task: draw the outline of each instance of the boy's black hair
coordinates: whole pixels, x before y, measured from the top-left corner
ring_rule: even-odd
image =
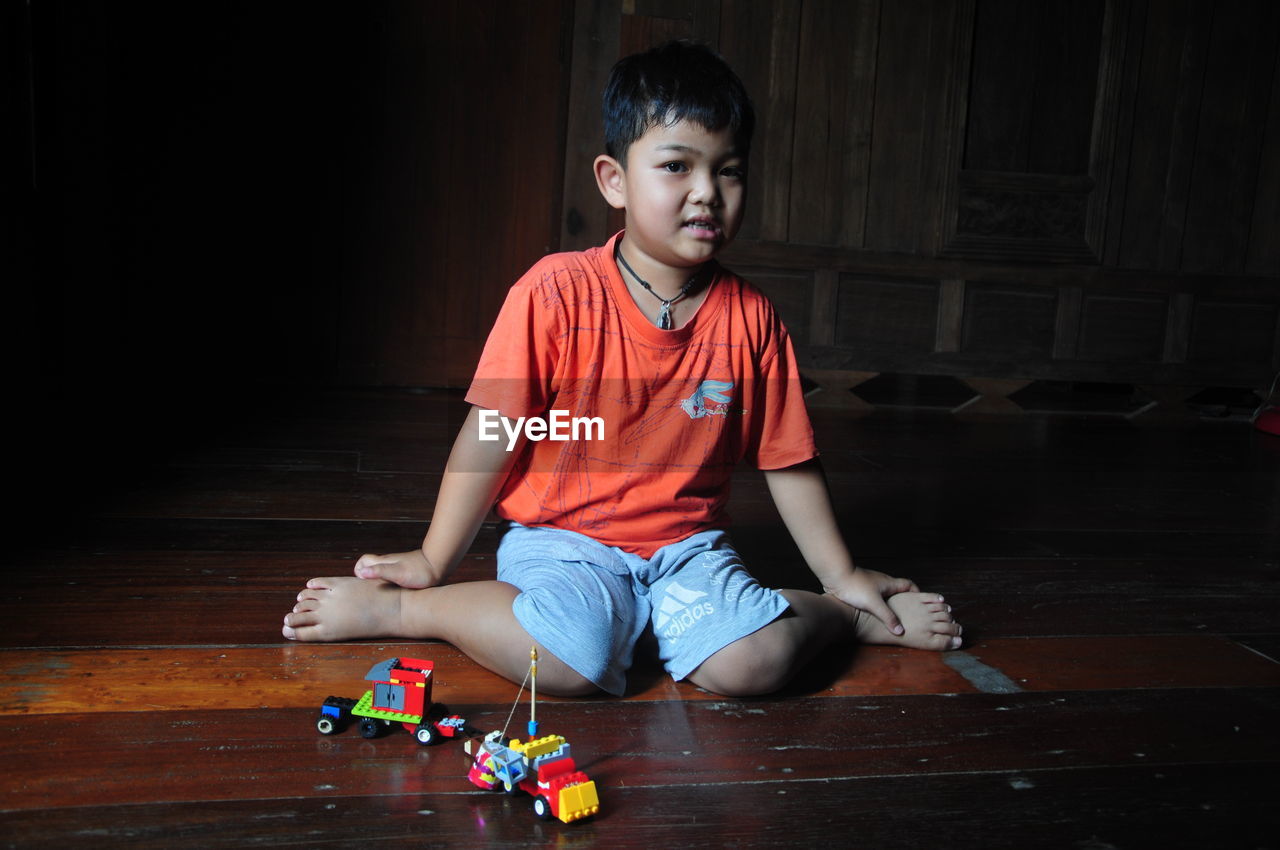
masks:
[[[614,66],[603,94],[603,112],[606,153],[624,165],[628,147],[653,126],[687,120],[714,131],[728,126],[740,156],[747,158],[755,121],[752,103],[741,81],[724,60],[706,46],[682,40],[667,43],[644,52],[625,57]]]

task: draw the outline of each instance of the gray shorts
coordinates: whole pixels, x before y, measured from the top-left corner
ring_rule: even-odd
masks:
[[[607,693],[622,695],[636,642],[651,622],[665,668],[677,680],[684,678],[718,650],[772,622],[788,608],[786,600],[775,591],[762,586],[747,572],[724,530],[708,530],[662,548],[649,560],[571,531],[511,523],[498,548],[498,580],[512,584],[521,591],[512,606],[517,620],[538,643]]]

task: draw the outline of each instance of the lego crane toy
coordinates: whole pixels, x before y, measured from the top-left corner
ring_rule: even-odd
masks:
[[[468,755],[474,756],[467,778],[480,789],[491,790],[499,786],[512,795],[521,789],[532,797],[535,814],[542,819],[556,818],[566,824],[598,813],[600,807],[595,784],[583,771],[578,770],[570,752],[570,744],[560,735],[539,736],[536,712],[537,651],[534,647],[530,652],[531,662],[525,681],[531,683],[530,716],[527,741],[512,739],[503,745],[506,729],[489,733],[483,740],[468,740],[464,746]],[[508,727],[524,688],[523,683],[507,721]]]

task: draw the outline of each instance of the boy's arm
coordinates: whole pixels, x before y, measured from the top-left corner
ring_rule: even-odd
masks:
[[[484,441],[479,439],[479,408],[473,405],[456,438],[443,475],[431,521],[422,545],[419,550],[385,555],[364,555],[355,564],[355,574],[362,578],[382,578],[404,587],[430,587],[441,583],[452,573],[472,543],[509,472],[520,445],[508,451],[506,440]]]
[[[825,590],[850,605],[870,613],[879,619],[895,634],[903,634],[903,628],[898,618],[885,602],[885,597],[901,592],[919,590],[912,581],[855,566],[838,526],[821,463],[815,459],[792,467],[764,472],[771,495],[784,522],[806,562]]]

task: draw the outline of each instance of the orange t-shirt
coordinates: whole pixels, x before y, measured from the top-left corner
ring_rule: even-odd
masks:
[[[621,233],[600,248],[548,256],[533,266],[511,289],[487,341],[466,400],[510,419],[536,417],[549,423],[545,439],[528,439],[497,499],[497,514],[525,525],[570,529],[643,557],[699,531],[728,524],[725,512],[732,467],[744,459],[762,469],[784,468],[817,456],[792,346],[783,325],[763,293],[718,266],[704,301],[686,326],[669,331],[656,328],[636,306],[615,264],[613,249]],[[491,417],[487,437],[508,442],[508,433]]]

